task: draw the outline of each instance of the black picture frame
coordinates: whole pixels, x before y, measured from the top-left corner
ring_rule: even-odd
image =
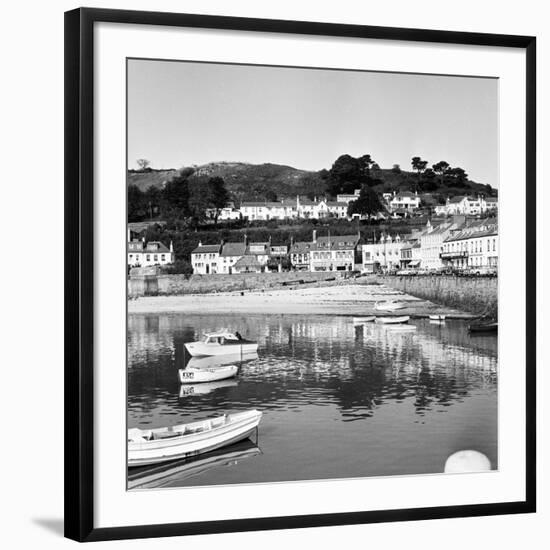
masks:
[[[323,23],[135,11],[81,8],[65,13],[65,536],[78,541],[91,541],[311,527],[536,512],[536,384],[535,359],[536,339],[536,192],[535,182],[536,148],[536,37]],[[283,33],[469,45],[492,46],[523,49],[526,54],[526,181],[528,198],[526,216],[526,387],[526,497],[524,501],[499,503],[311,515],[104,528],[94,528],[93,412],[94,310],[93,274],[94,270],[93,143],[93,102],[94,24],[99,22]]]

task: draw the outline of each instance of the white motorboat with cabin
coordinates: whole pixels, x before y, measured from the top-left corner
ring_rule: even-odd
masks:
[[[227,415],[226,414],[202,421],[154,429],[145,429],[133,428],[128,430],[128,466],[133,467],[153,464],[190,457],[224,447],[248,438],[256,431],[262,416],[262,412],[255,409]]]
[[[433,321],[443,321],[447,318],[446,317],[445,315],[438,314],[440,315],[437,314],[433,315],[429,315],[429,319]]]
[[[205,333],[202,341],[191,342],[183,344],[191,356],[207,356],[233,354],[248,354],[256,352],[258,347],[257,342],[245,339],[237,332],[233,333],[226,330],[215,332]]]
[[[240,365],[258,359],[259,357],[256,351],[253,352],[243,353],[238,352],[225,355],[211,356],[196,356],[190,358],[186,365],[186,369],[196,369],[215,368],[227,365],[236,364]]]

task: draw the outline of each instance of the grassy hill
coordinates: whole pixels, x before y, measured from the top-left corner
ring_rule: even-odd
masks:
[[[196,167],[195,177],[222,177],[230,194],[237,202],[245,200],[262,200],[269,198],[269,194],[274,193],[278,199],[293,197],[297,195],[322,196],[326,193],[326,181],[322,179],[320,172],[305,171],[288,166],[268,163],[258,165],[236,162],[216,162]],[[374,188],[379,193],[404,190],[414,190],[418,180],[417,173],[403,171],[396,173],[389,169],[381,169],[372,174],[383,182]],[[179,173],[175,169],[161,170],[148,169],[144,171],[128,171],[128,185],[136,185],[142,192],[151,186],[160,187]],[[487,194],[488,190],[485,185],[468,180],[465,187],[456,188],[450,187],[440,187],[432,192],[437,195],[453,195],[481,192]]]

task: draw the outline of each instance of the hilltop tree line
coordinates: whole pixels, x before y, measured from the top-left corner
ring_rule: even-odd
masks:
[[[194,168],[184,168],[161,188],[151,186],[144,192],[134,185],[128,186],[128,221],[137,221],[158,218],[173,221],[186,221],[196,226],[205,221],[209,215],[216,223],[220,212],[226,205],[230,198],[224,180],[219,177],[206,177],[194,176]]]

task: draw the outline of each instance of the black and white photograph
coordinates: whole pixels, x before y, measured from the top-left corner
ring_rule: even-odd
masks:
[[[498,78],[231,64],[139,58],[127,60],[127,445],[128,490],[489,471],[498,469],[498,271],[499,265]]]

